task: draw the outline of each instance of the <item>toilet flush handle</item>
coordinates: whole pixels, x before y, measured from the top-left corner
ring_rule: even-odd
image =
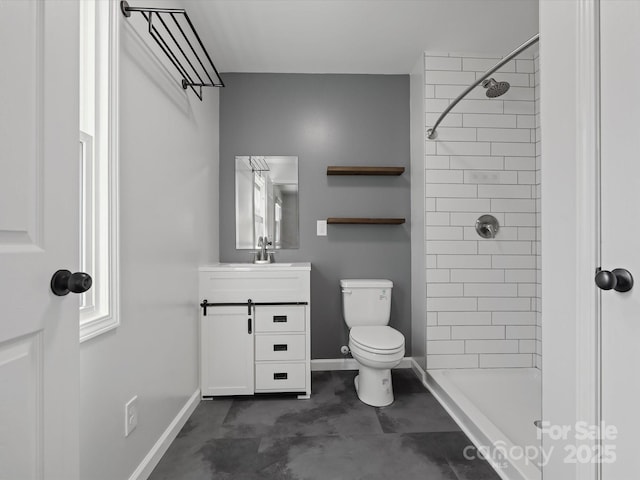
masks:
[[[352,290],[342,289],[342,293],[344,294],[351,295],[353,293]]]

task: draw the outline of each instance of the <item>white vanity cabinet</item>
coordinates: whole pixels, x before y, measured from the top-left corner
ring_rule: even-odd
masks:
[[[201,335],[201,391],[203,398],[220,395],[250,395],[254,393],[299,392],[299,398],[309,398],[311,391],[310,364],[310,263],[305,263],[259,265],[243,264],[219,264],[200,267]]]

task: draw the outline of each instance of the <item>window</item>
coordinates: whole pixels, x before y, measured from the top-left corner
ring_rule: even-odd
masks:
[[[117,77],[118,31],[117,0],[83,0],[80,4],[80,167],[80,269],[90,274],[94,280],[92,289],[81,295],[80,314],[80,342],[87,340],[118,326],[118,208],[117,185],[118,163],[117,120],[118,88]]]

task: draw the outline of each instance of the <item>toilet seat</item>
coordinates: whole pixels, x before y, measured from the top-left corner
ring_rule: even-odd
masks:
[[[404,337],[400,332],[389,326],[357,326],[350,329],[350,340],[357,348],[370,353],[382,355],[393,355],[404,350]]]

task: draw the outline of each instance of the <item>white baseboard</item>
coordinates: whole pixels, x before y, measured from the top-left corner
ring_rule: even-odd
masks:
[[[348,358],[321,359],[311,360],[311,371],[353,370],[358,370],[359,368],[357,361],[353,358],[347,357]],[[412,368],[411,362],[413,361],[411,357],[404,357],[396,368]]]
[[[157,465],[186,422],[200,402],[200,391],[199,389],[194,392],[151,449],[129,478],[129,480],[146,480]]]

